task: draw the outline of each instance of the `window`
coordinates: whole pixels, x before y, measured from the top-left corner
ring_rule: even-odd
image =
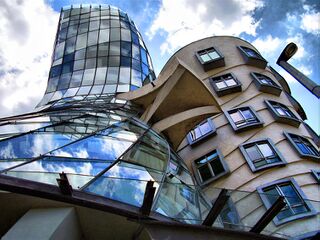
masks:
[[[194,170],[196,174],[195,175],[197,180],[201,185],[205,185],[228,173],[229,169],[227,165],[223,159],[223,157],[219,150],[214,150],[214,151],[194,161],[193,164]]]
[[[188,133],[187,138],[190,145],[192,145],[199,142],[202,139],[206,138],[206,137],[215,133],[216,133],[216,129],[210,117],[208,119],[198,125],[192,130]]]
[[[228,74],[220,76],[211,78],[210,81],[211,86],[213,87],[218,96],[222,96],[231,93],[236,92],[240,92],[241,90],[241,84],[236,78],[233,74]]]
[[[275,147],[271,140],[269,139],[262,139],[262,140],[246,143],[243,144],[239,146],[240,149],[250,167],[253,172],[264,169],[272,167],[286,164],[286,163],[281,154]]]
[[[265,68],[267,65],[267,61],[258,53],[254,50],[250,48],[242,46],[240,46],[237,48],[241,51],[240,52],[244,59],[246,64],[258,67],[259,68],[265,69]]]
[[[255,127],[263,126],[263,122],[254,110],[250,107],[242,107],[236,109],[230,110],[226,112],[225,113],[226,116],[234,130],[235,131],[240,131],[243,129],[247,129]]]
[[[280,86],[277,84],[270,78],[264,75],[257,73],[251,73],[251,75],[254,80],[254,82],[259,90],[259,91],[272,94],[279,96],[280,96],[282,90]]]
[[[205,71],[208,71],[214,68],[225,66],[224,57],[214,48],[213,47],[199,51],[195,54],[202,65]]]
[[[315,160],[319,160],[320,159],[320,155],[318,150],[317,148],[311,141],[304,137],[290,133],[286,133],[287,132],[284,133],[286,137],[296,150],[300,156],[311,159]]]
[[[286,205],[273,220],[276,225],[282,224],[286,222],[294,220],[308,216],[314,215],[315,211],[312,206],[310,202],[305,200],[306,198],[304,194],[298,185],[293,178],[289,178],[291,179],[280,180],[263,186],[258,188],[257,190],[264,204],[267,208],[271,207],[274,202],[276,201],[279,196],[283,196],[286,203]]]
[[[320,184],[320,170],[311,170],[311,172],[316,181]]]
[[[299,126],[301,122],[299,120],[288,107],[283,104],[273,101],[265,101],[274,118],[275,118],[277,122],[280,122],[285,123],[296,127],[300,127]]]

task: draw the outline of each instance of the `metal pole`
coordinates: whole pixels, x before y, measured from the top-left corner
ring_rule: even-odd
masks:
[[[289,43],[282,52],[279,57],[277,61],[277,64],[283,68],[299,82],[314,95],[318,98],[320,98],[320,86],[318,85],[298,70],[290,64],[287,61],[295,54],[298,49],[297,45],[293,43]]]

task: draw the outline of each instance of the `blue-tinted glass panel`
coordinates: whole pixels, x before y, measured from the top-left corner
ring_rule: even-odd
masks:
[[[153,180],[157,182],[162,178],[162,174],[159,172],[152,171],[142,167],[126,163],[120,162],[114,166],[110,169],[102,176],[97,179],[87,187],[83,191],[94,193],[115,200],[122,202],[128,203],[137,206],[141,206],[143,201],[145,189],[148,180]],[[158,188],[158,182],[153,185]]]
[[[8,140],[4,140],[0,142],[0,158],[3,159],[28,158],[36,157],[44,154],[48,152],[64,145],[72,141],[69,136],[56,132],[52,133],[40,132],[34,132],[32,133],[26,134],[18,137],[12,138]]]

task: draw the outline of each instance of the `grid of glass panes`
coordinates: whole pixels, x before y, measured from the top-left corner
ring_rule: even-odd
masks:
[[[229,114],[233,121],[236,126],[239,127],[246,125],[250,125],[250,124],[259,122],[259,121],[255,115],[250,109],[251,108],[240,108],[242,109],[238,109],[230,111],[229,110]]]
[[[311,144],[309,140],[300,136],[292,134],[289,134],[290,137],[295,144],[300,150],[302,153],[308,155],[312,155],[318,157],[320,156],[319,151]]]
[[[254,72],[255,77],[259,80],[261,84],[263,84],[275,87],[279,87],[273,80],[266,76],[261,74],[255,73]]]
[[[203,62],[205,63],[213,60],[221,58],[221,57],[218,53],[214,48],[209,48],[204,50],[198,51],[198,54]]]
[[[274,150],[272,146],[266,141],[262,141],[252,144],[248,145],[244,147],[249,157],[251,162],[253,163],[256,168],[259,168],[269,164],[270,164],[282,161],[281,160]]]
[[[230,88],[239,85],[238,83],[231,74],[227,74],[222,76],[213,78],[212,79],[214,83],[220,91],[221,90],[226,88]]]
[[[288,117],[297,119],[297,117],[290,111],[288,107],[284,105],[277,102],[271,101],[268,102],[272,105],[272,106],[276,112],[277,114],[278,115],[284,117]]]
[[[271,204],[272,204],[276,201],[279,196],[283,196],[287,205],[283,208],[282,208],[280,212],[277,216],[278,219],[281,220],[288,217],[298,214],[304,213],[309,211],[309,209],[302,197],[300,195],[295,188],[290,182],[286,182],[286,183],[274,185],[263,189],[263,191]]]
[[[155,80],[150,57],[140,34],[137,30],[133,22],[128,18],[127,14],[118,9],[107,6],[84,6],[80,7],[62,10],[59,27],[56,38],[55,48],[53,58],[46,94],[46,102],[55,100],[65,97],[71,97],[77,95],[108,94],[113,94],[117,92],[125,92],[136,89],[149,82]]]
[[[225,168],[221,162],[221,160],[217,151],[216,150],[205,156],[195,161],[195,165],[196,167],[202,183],[208,181],[219,174],[225,172]]]

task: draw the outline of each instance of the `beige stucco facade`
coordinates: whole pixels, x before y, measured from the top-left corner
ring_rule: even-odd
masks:
[[[294,179],[308,200],[309,199],[316,212],[319,212],[319,185],[316,180],[311,174],[311,170],[319,169],[319,158],[311,160],[300,156],[284,134],[285,131],[309,139],[312,143],[316,141],[303,123],[305,116],[302,107],[290,96],[290,90],[284,79],[273,73],[269,66],[262,68],[246,64],[244,59],[237,47],[242,46],[257,50],[249,43],[238,38],[226,36],[212,37],[194,42],[182,48],[173,55],[166,64],[152,88],[151,84],[134,92],[120,95],[120,97],[137,102],[145,106],[144,120],[149,122],[156,129],[167,136],[194,174],[198,174],[191,164],[196,160],[216,149],[220,150],[229,168],[230,172],[203,187],[209,199],[214,199],[213,189],[222,188],[233,190],[231,197],[238,210],[243,225],[252,226],[266,210],[256,190],[260,186],[282,179]],[[270,139],[286,161],[285,165],[252,172],[239,148],[241,144],[266,138]],[[261,126],[239,132],[234,131],[224,112],[234,108],[245,107],[249,106],[256,111],[263,123]],[[320,226],[318,216],[314,213],[313,216],[294,220],[277,226],[272,222],[267,226],[266,231],[288,235],[299,232],[301,234],[318,230]],[[219,97],[210,84],[209,78],[222,75],[232,73],[241,83],[241,91]],[[198,144],[191,146],[187,140],[186,135],[194,125],[207,118],[210,115],[216,128],[216,134],[207,137]],[[196,56],[195,52],[213,47],[224,56],[225,66],[205,71]],[[289,108],[301,123],[298,127],[285,123],[278,122],[267,107],[266,100],[271,100],[282,104]],[[250,74],[251,72],[260,73],[270,78],[282,88],[280,96],[259,91]],[[161,116],[161,105],[165,106],[166,116]],[[189,76],[183,75],[187,72],[192,76],[192,81]],[[244,191],[248,194],[240,194],[236,191]],[[179,77],[176,69],[180,69]],[[181,93],[181,90],[189,89]],[[171,97],[167,97],[171,93]]]

